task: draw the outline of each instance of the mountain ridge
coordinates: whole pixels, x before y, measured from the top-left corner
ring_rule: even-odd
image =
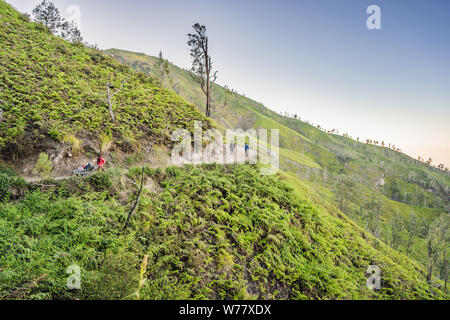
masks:
[[[296,184],[308,181],[310,187],[333,203],[333,181],[342,173],[354,179],[358,190],[358,199],[352,202],[346,213],[361,226],[366,225],[365,206],[373,196],[382,198],[382,208],[381,227],[384,234],[383,239],[390,242],[390,222],[398,212],[406,222],[412,218],[413,212],[427,225],[442,213],[450,211],[450,176],[446,173],[414,159],[402,153],[387,147],[359,142],[348,137],[326,132],[305,122],[280,115],[261,104],[219,85],[213,84],[213,99],[212,118],[224,128],[260,128],[280,130],[280,169],[296,178]],[[160,81],[163,86],[181,95],[188,101],[204,110],[204,96],[197,84],[191,80],[190,72],[170,63],[166,60],[140,53],[136,55],[132,52],[114,49],[104,51],[123,63]],[[424,239],[419,238],[413,253],[414,258],[426,266],[427,260]],[[408,237],[405,231],[403,237]]]

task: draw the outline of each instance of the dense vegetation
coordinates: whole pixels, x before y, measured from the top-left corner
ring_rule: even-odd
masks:
[[[0,102],[4,113],[3,120],[0,124],[0,148],[2,156],[12,158],[16,155],[32,152],[46,136],[58,141],[66,141],[73,137],[77,139],[98,139],[103,135],[112,136],[117,144],[124,148],[143,137],[149,137],[153,140],[170,140],[170,133],[175,128],[185,128],[192,129],[194,119],[207,122],[202,114],[194,107],[175,94],[159,87],[147,76],[133,72],[129,67],[119,63],[95,49],[88,48],[79,42],[71,43],[52,35],[50,31],[41,24],[30,22],[28,17],[17,12],[4,2],[0,0]],[[114,97],[113,106],[116,118],[114,123],[108,111],[107,99],[107,86],[108,82],[117,92],[123,83],[123,89]]]
[[[128,208],[134,197],[125,195],[131,186],[122,176],[138,181],[139,167],[128,172],[114,171],[96,174],[87,179],[75,178],[58,182],[44,181],[50,187],[23,186],[17,203],[3,203],[0,207],[0,297],[7,299],[19,298],[34,299],[64,298],[103,299],[136,298],[139,280],[143,283],[138,294],[142,299],[190,299],[277,298],[290,299],[347,298],[445,298],[443,292],[427,285],[418,265],[388,247],[351,223],[322,212],[294,193],[293,189],[276,177],[259,175],[257,168],[243,165],[227,166],[207,165],[200,167],[193,167],[158,169],[146,168],[145,173],[156,189],[144,191],[140,206],[128,230],[123,230]],[[372,263],[382,268],[382,289],[376,293],[366,288],[367,268]],[[67,268],[76,263],[81,269],[82,290],[67,290]],[[140,267],[143,260],[148,264],[140,277]]]
[[[212,117],[224,127],[280,129],[280,167],[284,172],[295,175],[294,184],[305,183],[314,191],[314,198],[328,206],[338,205],[338,198],[346,197],[347,205],[341,210],[361,226],[374,234],[394,248],[405,253],[425,266],[429,261],[425,244],[431,222],[444,213],[450,213],[450,176],[446,173],[390,148],[359,142],[350,138],[346,135],[342,136],[322,130],[317,127],[300,120],[298,116],[288,117],[277,113],[227,87],[213,85],[213,98]],[[204,109],[203,94],[187,70],[183,70],[160,57],[152,57],[144,54],[114,49],[106,51],[119,61],[129,64],[134,69],[160,79],[164,86],[183,96],[187,100]],[[341,174],[349,178],[352,192],[345,195],[336,193],[340,188],[339,183]],[[378,210],[380,213],[379,226],[375,229],[374,222]],[[440,271],[435,268],[435,275],[439,277]],[[442,268],[450,266],[449,261]],[[418,226],[409,227],[414,224]]]
[[[255,102],[216,86],[215,99],[222,102],[221,112],[220,123],[281,129],[282,172],[277,176],[261,176],[257,167],[248,165],[217,166],[212,165],[159,168],[144,167],[144,188],[128,228],[124,228],[130,210],[136,202],[141,170],[137,165],[146,157],[139,146],[143,139],[154,141],[154,149],[170,147],[170,132],[178,127],[192,130],[193,120],[203,120],[206,127],[212,125],[197,109],[171,90],[161,89],[160,84],[172,88],[194,104],[199,88],[194,89],[182,70],[156,58],[154,68],[142,54],[142,70],[135,71],[97,50],[78,43],[71,43],[53,35],[43,25],[32,22],[0,0],[0,98],[4,115],[0,130],[0,299],[169,299],[239,298],[300,299],[448,299],[448,295],[433,284],[427,284],[425,268],[381,241],[354,223],[365,211],[358,205],[373,194],[372,178],[378,178],[383,169],[375,166],[376,156],[384,154],[371,146],[351,146],[350,142],[306,126],[298,128]],[[385,234],[392,235],[389,219],[396,210],[406,216],[413,207],[420,218],[433,220],[447,204],[448,178],[417,163],[416,177],[435,179],[429,192],[412,180],[394,183],[386,176],[387,185],[379,193],[385,207],[382,219]],[[46,152],[54,144],[69,144],[75,158],[85,155],[84,143],[98,145],[97,150],[110,143],[131,155],[122,162],[109,153],[111,169],[88,176],[54,180],[48,178],[55,164]],[[19,156],[25,162],[30,159],[23,155],[32,155],[36,160],[35,170],[46,180],[28,183],[5,165]],[[339,210],[332,181],[341,173],[362,192]],[[416,196],[401,204],[394,196],[420,186],[428,205],[413,206]],[[366,287],[368,265],[381,267],[382,289],[373,291]],[[79,265],[81,273],[81,291],[67,288],[68,268]],[[393,162],[385,168],[397,168],[396,174],[403,178],[409,167],[398,159],[398,155],[390,151],[383,156]],[[107,98],[107,83],[117,93],[112,104],[116,119],[111,119]],[[415,240],[417,250],[411,255],[419,261],[425,245],[425,235]],[[351,156],[344,157],[335,150],[346,150]],[[438,185],[444,188],[442,194],[437,193]],[[358,156],[359,149],[369,158]]]

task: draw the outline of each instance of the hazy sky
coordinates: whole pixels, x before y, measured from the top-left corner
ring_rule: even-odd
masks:
[[[53,0],[67,18],[66,9],[72,4],[81,8],[81,27],[84,38],[90,43],[97,43],[102,49],[117,48],[157,55],[160,49],[168,60],[182,67],[190,67],[190,60],[186,36],[194,22],[199,22],[207,26],[212,56],[219,74],[218,83],[225,84],[277,111],[281,110],[299,114],[301,118],[328,129],[337,128],[340,133],[347,132],[353,137],[370,138],[395,144],[412,156],[432,157],[434,161],[450,165],[450,1],[430,0],[339,0],[298,0],[294,1],[236,0],[215,1],[211,0],[126,0]],[[366,9],[370,5],[378,5],[381,9],[381,30],[368,30]],[[30,12],[41,0],[6,0],[22,12]]]

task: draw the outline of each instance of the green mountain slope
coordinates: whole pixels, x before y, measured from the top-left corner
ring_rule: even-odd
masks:
[[[170,148],[169,133],[178,127],[192,130],[193,120],[203,120],[206,127],[211,125],[194,106],[173,92],[160,88],[154,79],[133,72],[127,67],[97,51],[62,41],[0,0],[1,99],[5,117],[1,123],[0,176],[0,299],[155,299],[162,298],[217,299],[252,298],[287,299],[449,299],[443,291],[427,284],[424,277],[424,268],[402,254],[390,248],[355,224],[325,199],[312,200],[320,186],[289,172],[273,176],[261,176],[256,165],[210,165],[161,168],[136,167],[143,159],[143,146],[149,139],[159,147]],[[106,155],[113,161],[123,148],[131,157],[113,163],[106,172],[97,172],[89,176],[27,183],[13,171],[57,145],[69,144],[75,150],[77,140],[81,141],[80,155],[72,155],[74,163],[88,158],[97,143],[100,149],[109,141],[112,145]],[[302,141],[314,151],[295,155],[322,169],[326,162],[311,157],[315,153],[330,153],[322,146],[313,146],[311,139],[286,126],[286,132],[295,132],[294,140]],[[115,99],[116,124],[110,119],[105,99],[107,81],[119,88],[124,79],[128,80]],[[381,289],[375,292],[366,288],[367,269],[372,264],[381,268]],[[68,271],[80,269],[81,285],[79,291],[67,288]],[[128,228],[124,228],[127,217],[135,202],[141,174],[144,182],[143,192]],[[11,169],[5,168],[12,163],[16,165]],[[291,155],[296,152],[285,148]]]
[[[37,148],[50,138],[57,142],[61,142],[74,135],[77,139],[98,141],[102,135],[111,136],[119,147],[125,150],[134,142],[142,138],[153,141],[168,143],[171,132],[167,129],[182,128],[193,129],[193,120],[203,120],[207,126],[208,122],[195,107],[170,91],[161,88],[152,83],[148,77],[134,72],[128,67],[104,55],[100,51],[88,48],[80,44],[72,44],[52,35],[41,25],[29,22],[26,17],[13,10],[2,1],[0,5],[0,102],[4,113],[3,120],[0,124],[0,150],[4,160],[14,160],[35,154]],[[124,86],[113,99],[113,108],[117,119],[114,124],[108,111],[107,96],[107,82],[115,87],[114,92],[118,91],[123,82]]]
[[[290,152],[302,154],[309,159],[310,163],[319,164],[320,168],[329,170],[336,173],[357,174],[363,178],[362,182],[371,188],[382,176],[389,176],[398,180],[414,184],[424,190],[430,198],[426,205],[431,208],[446,209],[450,199],[449,193],[450,179],[449,175],[389,148],[361,143],[346,137],[330,134],[299,120],[282,116],[272,111],[261,104],[218,85],[213,85],[213,97],[214,107],[212,117],[224,127],[239,127],[243,128],[262,127],[269,129],[274,128],[280,129],[280,146]],[[111,49],[105,51],[118,60],[129,65],[134,69],[148,74],[160,80],[164,86],[174,91],[203,110],[205,102],[204,96],[197,84],[190,79],[189,72],[169,63],[168,68],[169,72],[162,72],[158,64],[158,58],[139,53],[130,52],[117,49]],[[400,189],[400,193],[393,198],[411,203],[415,202],[409,198]]]
[[[399,213],[404,221],[410,221],[413,212],[418,218],[426,230],[418,234],[410,252],[411,257],[425,265],[427,261],[427,253],[424,243],[427,225],[442,213],[450,211],[450,176],[444,172],[413,159],[406,155],[388,148],[358,142],[350,138],[329,133],[300,120],[279,115],[261,104],[218,85],[214,85],[212,117],[225,128],[230,127],[280,129],[280,166],[284,172],[292,174],[298,179],[305,182],[321,196],[321,201],[326,201],[332,206],[334,195],[332,191],[338,174],[344,174],[355,181],[355,195],[345,213],[360,225],[366,227],[368,222],[364,220],[364,209],[368,201],[377,195],[382,200],[381,238],[388,243],[392,241],[392,233],[389,227],[393,216]],[[181,95],[186,99],[204,110],[204,95],[196,83],[192,81],[189,72],[158,58],[137,53],[115,49],[105,51],[121,62],[126,63],[136,70],[145,73],[161,81],[163,85]],[[401,237],[403,241],[398,249],[404,252],[408,251],[404,243],[409,236],[406,230],[401,230]]]
[[[0,205],[0,298],[57,299],[104,299],[137,298],[140,264],[144,260],[148,263],[140,279],[148,279],[139,291],[139,299],[337,299],[358,299],[365,298],[388,299],[429,299],[446,297],[442,292],[427,285],[419,266],[366,233],[344,217],[334,217],[325,210],[314,207],[297,192],[274,176],[261,176],[256,167],[239,165],[229,166],[208,165],[199,167],[187,166],[183,168],[145,169],[146,176],[158,189],[144,191],[140,208],[127,231],[123,231],[127,213],[120,200],[131,185],[120,183],[120,172],[98,173],[87,179],[75,178],[59,182],[45,192],[32,186],[22,187],[26,196],[17,203]],[[76,263],[82,270],[82,290],[76,291],[66,289],[66,268]],[[366,287],[366,270],[369,265],[378,265],[382,271],[382,289],[375,293]],[[141,172],[137,167],[125,174],[132,180],[137,180]],[[23,287],[34,280],[37,285],[24,291]]]

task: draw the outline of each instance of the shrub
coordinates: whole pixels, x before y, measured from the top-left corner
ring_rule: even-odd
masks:
[[[46,153],[40,153],[36,164],[34,170],[34,172],[38,174],[44,179],[49,178],[53,167],[52,163],[49,157]]]
[[[136,255],[130,252],[126,252],[122,249],[117,252],[108,251],[105,255],[105,258],[100,268],[100,273],[98,278],[97,278],[85,288],[85,293],[90,297],[106,300],[113,299],[122,299],[126,297],[131,297],[136,288],[136,284],[138,281],[138,260]]]
[[[105,190],[111,187],[112,183],[110,178],[108,174],[104,172],[99,172],[89,177],[89,181],[91,185],[94,189],[96,191],[100,191]]]
[[[99,140],[100,146],[100,150],[102,154],[106,154],[111,148],[114,141],[113,137],[112,137],[111,133],[101,133],[99,137],[100,141]]]
[[[19,15],[19,19],[24,22],[30,22],[30,15],[25,13],[20,13]]]
[[[6,174],[2,173],[0,173],[0,202],[8,200],[10,192],[9,193],[10,184],[11,186],[11,181],[10,177]]]
[[[73,155],[78,155],[80,154],[82,149],[81,142],[75,135],[71,134],[66,134],[63,139],[63,141],[71,147],[71,151]]]

